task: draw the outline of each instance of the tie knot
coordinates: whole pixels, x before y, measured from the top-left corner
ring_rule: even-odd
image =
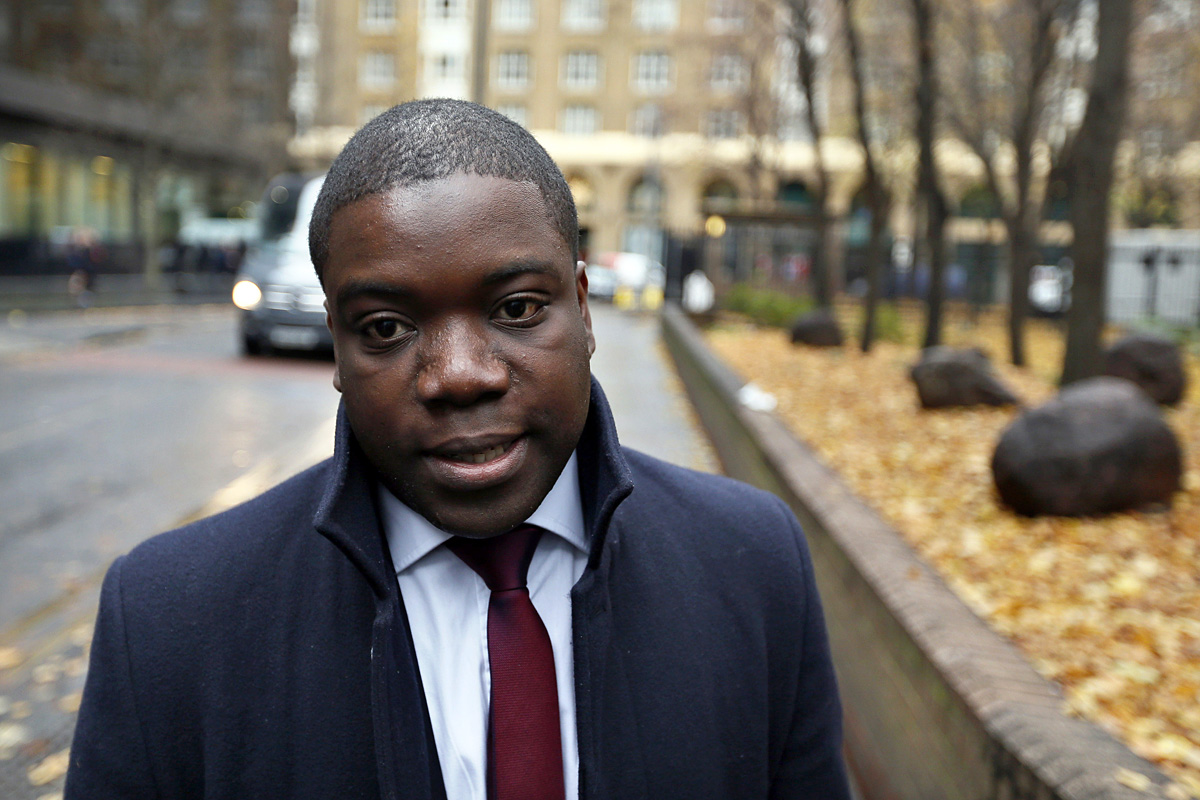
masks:
[[[506,533],[486,539],[475,539],[456,536],[447,542],[447,547],[482,578],[490,591],[495,592],[525,588],[528,568],[538,541],[542,533],[542,529],[532,525],[522,525]]]

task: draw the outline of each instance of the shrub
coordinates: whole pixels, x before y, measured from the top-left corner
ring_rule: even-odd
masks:
[[[743,283],[732,286],[721,300],[722,307],[728,310],[744,314],[758,323],[770,326],[785,327],[789,325],[801,314],[812,310],[815,306],[814,302],[806,296],[794,296],[780,291],[758,288]]]

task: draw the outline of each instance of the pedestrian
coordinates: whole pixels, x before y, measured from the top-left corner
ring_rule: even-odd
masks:
[[[350,140],[325,179],[310,228],[310,252],[325,290],[341,401],[334,456],[240,507],[151,539],[114,563],[105,582],[65,791],[66,798],[428,798],[508,800],[584,798],[847,798],[838,695],[808,551],[795,518],[779,499],[731,480],[678,468],[619,446],[607,402],[588,369],[594,344],[574,205],[563,175],[529,132],[495,112],[458,100],[405,103],[373,119]]]

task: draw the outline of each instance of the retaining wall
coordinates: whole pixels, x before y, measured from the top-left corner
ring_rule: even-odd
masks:
[[[663,336],[694,406],[728,474],[778,494],[792,507],[807,533],[824,604],[845,712],[847,759],[866,800],[914,799],[1008,800],[1018,798],[1159,798],[1168,778],[1098,727],[1062,713],[1063,697],[1057,686],[1039,676],[1010,642],[989,629],[879,516],[853,495],[845,484],[772,413],[749,410],[736,401],[742,381],[707,349],[699,333],[677,306],[667,305],[663,315]],[[1120,767],[1141,773],[1153,781],[1148,793],[1131,789],[1115,779]]]

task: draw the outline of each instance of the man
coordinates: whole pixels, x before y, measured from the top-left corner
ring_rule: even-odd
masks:
[[[330,168],[311,224],[310,249],[325,290],[342,403],[334,457],[240,507],[148,541],[114,564],[106,580],[66,789],[67,797],[261,798],[847,798],[840,752],[840,708],[809,557],[795,519],[778,499],[730,480],[687,471],[620,447],[603,394],[588,374],[593,341],[573,202],[563,177],[544,150],[521,127],[477,105],[440,99],[400,105],[363,127]],[[496,578],[499,549],[516,552],[507,584]]]

